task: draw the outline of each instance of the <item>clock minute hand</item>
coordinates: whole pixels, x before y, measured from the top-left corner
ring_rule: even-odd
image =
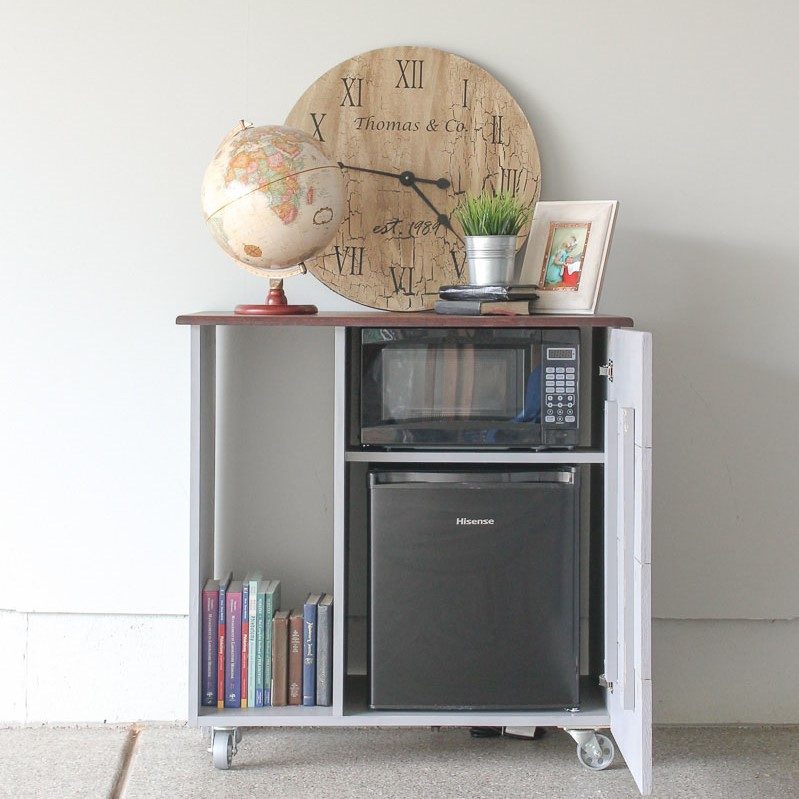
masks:
[[[358,171],[390,177],[397,179],[405,185],[411,186],[416,183],[424,183],[434,185],[440,188],[448,188],[451,184],[446,178],[432,179],[419,178],[409,171],[405,171],[400,173],[380,170],[370,168],[358,167],[338,162],[338,166],[343,169]]]
[[[338,162],[338,166],[342,169],[344,169],[365,172],[373,174],[381,175],[390,177],[399,178],[401,174],[368,168],[354,166]]]

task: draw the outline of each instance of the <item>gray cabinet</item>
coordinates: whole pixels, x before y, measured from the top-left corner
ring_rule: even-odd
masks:
[[[595,731],[609,728],[642,794],[651,792],[652,759],[651,630],[651,335],[629,329],[631,320],[620,317],[509,317],[445,320],[449,326],[474,324],[591,327],[606,331],[607,373],[604,398],[595,398],[600,420],[604,412],[604,446],[563,452],[479,451],[398,453],[348,450],[345,439],[347,327],[417,326],[431,314],[362,314],[295,318],[240,318],[227,314],[198,314],[179,317],[178,323],[191,326],[191,486],[189,720],[192,725],[212,728],[214,763],[224,768],[235,748],[239,726],[459,726],[558,727],[569,731],[577,742],[581,760],[589,766],[601,766],[609,753]],[[578,710],[565,708],[533,711],[381,710],[370,709],[358,674],[348,674],[346,635],[348,628],[348,587],[349,483],[351,472],[375,463],[403,463],[588,464],[603,486],[590,496],[595,518],[603,519],[599,558],[604,594],[598,599],[602,611],[583,614],[582,624],[596,626],[593,637],[601,648],[602,674],[585,674],[581,679],[581,703]],[[319,328],[320,341],[334,353],[333,385],[318,386],[319,401],[331,403],[332,475],[332,507],[330,511],[331,586],[334,596],[333,707],[280,707],[225,709],[203,707],[200,703],[200,604],[203,583],[216,571],[213,554],[221,549],[215,533],[216,459],[216,331],[219,326],[271,327],[298,324]],[[286,529],[271,532],[269,545],[279,549],[281,537],[296,537],[298,530]],[[264,411],[264,418],[279,425],[278,413]],[[290,369],[302,369],[302,362],[290,361]],[[435,316],[429,324],[443,324]]]

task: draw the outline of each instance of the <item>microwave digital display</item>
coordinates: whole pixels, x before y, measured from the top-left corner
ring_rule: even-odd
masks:
[[[546,353],[547,360],[575,360],[576,356],[576,350],[573,348],[547,348]]]

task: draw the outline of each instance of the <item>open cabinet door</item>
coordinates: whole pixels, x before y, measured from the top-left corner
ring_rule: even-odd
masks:
[[[642,794],[649,795],[652,788],[651,598],[651,333],[612,328],[609,332],[608,353],[608,399],[606,406],[605,452],[605,678],[608,684],[607,700],[611,731]]]

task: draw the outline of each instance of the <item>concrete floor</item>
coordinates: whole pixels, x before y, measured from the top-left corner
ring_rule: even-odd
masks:
[[[231,771],[214,771],[201,733],[184,727],[144,725],[123,799],[182,798],[297,799],[413,798],[510,799],[599,797],[610,799],[639,796],[620,756],[608,771],[593,774],[577,763],[574,744],[565,733],[550,729],[542,740],[471,739],[465,729],[314,729],[246,730]],[[787,799],[799,796],[799,727],[727,728],[663,728],[655,730],[655,798]],[[125,726],[95,727],[28,727],[0,729],[0,799],[107,797],[113,785],[127,733]]]

